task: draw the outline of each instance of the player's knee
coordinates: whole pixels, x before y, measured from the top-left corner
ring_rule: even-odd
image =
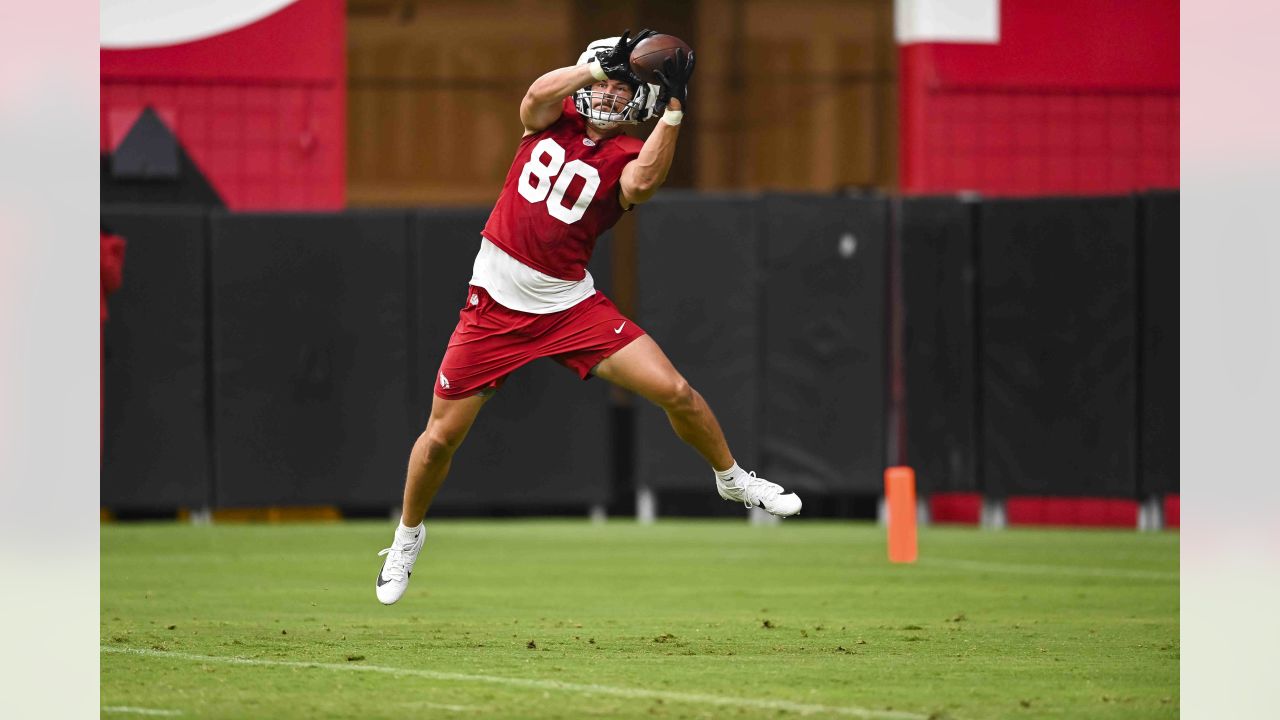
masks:
[[[694,390],[683,377],[679,377],[666,386],[657,403],[667,411],[678,412],[690,410],[694,406],[696,394]]]
[[[438,460],[450,458],[460,446],[465,434],[461,432],[453,432],[447,429],[429,426],[424,434],[424,438],[426,446],[426,453],[428,460]]]

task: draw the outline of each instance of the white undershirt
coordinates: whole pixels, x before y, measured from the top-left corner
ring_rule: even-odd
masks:
[[[480,249],[475,260],[469,284],[485,288],[495,301],[509,309],[536,314],[547,314],[566,310],[595,294],[594,280],[588,271],[580,281],[562,280],[528,267],[482,236]]]

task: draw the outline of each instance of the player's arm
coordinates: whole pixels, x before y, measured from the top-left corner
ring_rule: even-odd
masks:
[[[671,125],[663,115],[644,144],[638,156],[624,167],[619,182],[621,201],[624,209],[648,201],[665,181],[673,160],[679,129],[678,125]],[[681,103],[673,98],[667,105],[667,112],[681,112]]]
[[[644,144],[638,156],[624,167],[620,179],[620,200],[624,208],[649,201],[665,181],[672,162],[686,100],[688,81],[694,69],[694,57],[691,52],[686,56],[678,51],[675,59],[665,61],[663,70],[656,73],[661,89],[658,101],[665,105],[665,112]]]
[[[535,80],[528,90],[520,105],[520,115],[526,136],[546,129],[562,115],[562,99],[591,83],[608,79],[623,80],[634,80],[629,61],[631,52],[640,41],[656,33],[651,30],[643,30],[631,39],[630,30],[625,30],[614,48],[599,51],[597,57],[583,64],[561,68],[547,73]]]
[[[520,114],[525,136],[544,130],[556,121],[563,113],[562,100],[579,89],[596,81],[598,72],[600,77],[605,77],[596,59],[584,64],[560,68],[549,72],[538,78],[529,88],[520,105]]]

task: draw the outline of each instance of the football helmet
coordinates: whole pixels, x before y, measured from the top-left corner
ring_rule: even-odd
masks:
[[[639,124],[657,116],[656,100],[660,89],[657,85],[644,83],[633,85],[633,98],[628,102],[624,103],[614,95],[593,89],[594,83],[575,91],[574,102],[576,110],[598,129],[609,130],[624,124]],[[583,64],[595,58],[597,51],[611,49],[617,45],[619,36],[592,41],[578,59],[578,64]],[[596,100],[600,100],[600,108],[595,108]]]

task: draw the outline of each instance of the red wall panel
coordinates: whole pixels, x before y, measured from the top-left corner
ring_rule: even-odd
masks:
[[[1164,514],[1165,526],[1169,528],[1180,528],[1180,495],[1171,495],[1165,497],[1164,504]]]
[[[901,174],[903,191],[924,193],[969,190],[998,195],[1085,194],[1129,192],[1137,189],[1179,186],[1178,6],[1170,0],[1136,0],[1128,4],[1085,0],[1071,3],[1042,3],[1031,0],[1004,0],[1001,4],[1001,40],[996,45],[932,43],[911,44],[901,48]]]
[[[977,493],[934,493],[929,496],[929,505],[931,521],[939,523],[955,523],[978,524],[981,518],[982,496]]]
[[[1161,89],[1177,91],[1179,84],[1179,6],[1176,0],[1074,0],[1067,2],[1046,2],[1042,0],[1000,0],[1000,42],[996,44],[938,43],[922,44],[937,83],[948,87],[1070,89]]]
[[[1138,513],[1138,504],[1131,500],[1107,498],[1065,498],[1011,497],[1006,500],[1006,512],[1009,525],[1058,525],[1136,528]]]
[[[1136,527],[1139,507],[1134,500],[1107,498],[1017,497],[1006,499],[1007,522],[1016,525],[1063,525],[1131,528]],[[930,515],[933,522],[975,524],[980,523],[982,496],[977,493],[934,493],[929,496]],[[1177,529],[1180,524],[1179,496],[1171,495],[1163,499],[1164,527]]]
[[[113,151],[145,106],[153,106],[232,210],[341,209],[345,204],[346,127],[345,5],[341,0],[299,0],[276,13],[240,29],[192,43],[133,50],[102,50],[101,55],[101,151]]]

